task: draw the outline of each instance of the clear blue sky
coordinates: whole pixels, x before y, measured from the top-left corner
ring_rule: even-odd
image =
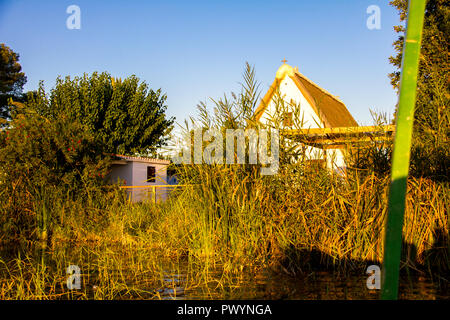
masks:
[[[39,80],[44,80],[46,89],[51,89],[58,75],[73,76],[96,71],[107,71],[117,78],[135,74],[155,89],[160,88],[168,95],[168,115],[176,116],[178,123],[190,115],[195,115],[197,103],[211,97],[216,98],[231,91],[238,91],[245,62],[255,65],[257,77],[264,92],[268,89],[283,58],[292,66],[298,66],[300,72],[333,94],[340,97],[358,122],[363,125],[372,123],[369,108],[392,114],[397,98],[386,75],[394,69],[387,60],[394,52],[391,44],[397,37],[392,27],[398,23],[397,12],[385,0],[344,0],[224,1],[91,1],[78,0],[64,1],[0,1],[0,42],[4,42],[20,55],[20,62],[28,78],[25,90],[36,90]],[[81,8],[81,30],[70,30],[66,28],[67,8],[72,3]],[[381,7],[381,30],[370,30],[366,27],[367,9],[371,4]]]

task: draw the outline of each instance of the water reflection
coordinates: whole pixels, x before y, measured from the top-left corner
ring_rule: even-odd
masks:
[[[2,298],[17,298],[32,299],[39,298],[62,299],[308,299],[325,299],[329,300],[342,299],[378,299],[379,291],[366,289],[367,274],[344,275],[329,271],[311,272],[293,277],[282,272],[268,271],[245,271],[234,274],[224,273],[222,267],[218,266],[204,270],[201,265],[191,263],[185,258],[176,259],[162,256],[148,248],[79,246],[74,245],[51,248],[35,246],[5,246],[0,249],[0,285],[2,291]],[[401,278],[399,299],[449,299],[448,282],[444,279],[438,281],[422,276],[411,275]],[[68,265],[78,265],[82,271],[82,289],[78,291],[68,290],[65,284],[68,276],[65,272]],[[18,293],[18,287],[25,291]],[[24,290],[28,285],[29,293]],[[4,292],[8,287],[11,292]]]

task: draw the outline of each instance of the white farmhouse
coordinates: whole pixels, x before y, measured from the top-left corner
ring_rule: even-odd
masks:
[[[328,92],[314,83],[299,72],[298,68],[294,68],[285,63],[283,63],[276,73],[275,79],[268,91],[265,95],[255,112],[255,119],[263,123],[268,124],[275,118],[281,119],[279,113],[283,111],[282,120],[283,129],[311,129],[324,128],[357,127],[358,125],[341,100]],[[325,162],[328,169],[337,170],[345,168],[344,151],[340,146],[324,149],[309,146],[306,150],[307,160]],[[280,111],[280,101],[283,101],[284,109]],[[294,127],[294,123],[299,124],[300,128]],[[291,118],[295,115],[296,122]]]

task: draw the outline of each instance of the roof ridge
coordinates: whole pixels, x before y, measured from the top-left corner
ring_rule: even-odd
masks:
[[[158,161],[159,162],[166,162],[170,163],[170,160],[164,159],[153,158],[138,156],[132,156],[116,154],[113,154],[113,156],[124,158],[139,160],[145,160],[154,162]]]
[[[298,75],[300,77],[307,81],[314,86],[324,93],[331,97],[337,101],[345,105],[344,103],[339,97],[332,94],[318,85],[301,73],[299,72],[297,68],[294,68],[294,73]]]

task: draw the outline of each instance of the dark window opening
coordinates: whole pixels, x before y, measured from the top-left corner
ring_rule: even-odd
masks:
[[[148,166],[147,169],[147,182],[154,182],[156,181],[155,177],[156,179],[156,172],[155,167],[151,166]]]

